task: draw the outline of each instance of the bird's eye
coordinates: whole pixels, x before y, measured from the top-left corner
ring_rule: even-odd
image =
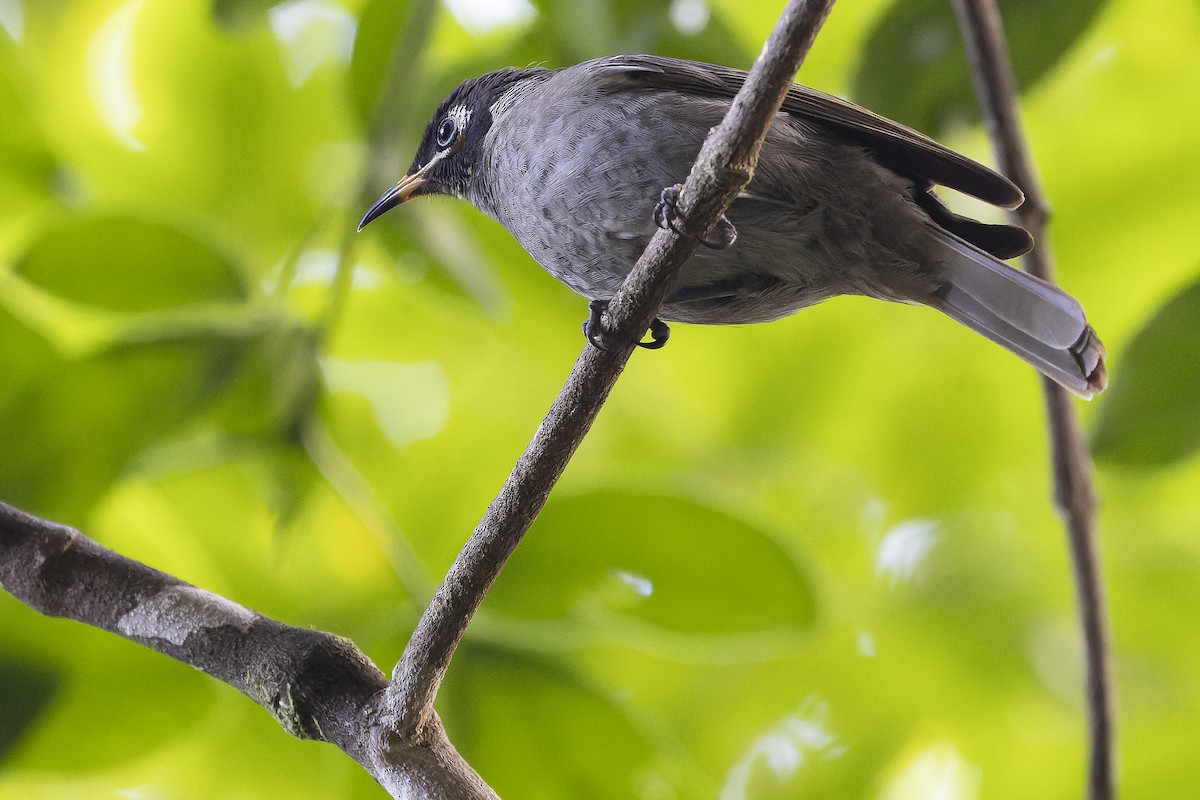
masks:
[[[438,146],[444,148],[450,145],[454,140],[458,131],[458,126],[456,121],[450,117],[446,117],[439,125],[436,134],[436,141]]]

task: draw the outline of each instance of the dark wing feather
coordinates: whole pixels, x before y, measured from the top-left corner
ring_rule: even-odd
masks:
[[[943,146],[919,132],[841,99],[798,84],[792,84],[782,106],[783,111],[833,128],[870,149],[886,167],[927,187],[934,184],[946,186],[1001,207],[1014,208],[1023,201],[1023,194],[1017,186],[1000,174]],[[607,72],[630,85],[689,91],[732,99],[744,83],[747,73],[736,69],[665,57],[642,55],[628,55],[603,58],[581,64],[577,67],[593,72]]]

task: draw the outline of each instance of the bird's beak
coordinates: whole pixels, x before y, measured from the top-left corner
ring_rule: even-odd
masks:
[[[415,197],[420,196],[422,188],[427,184],[427,174],[430,164],[406,176],[382,195],[368,210],[358,225],[359,232],[369,223],[389,210]]]

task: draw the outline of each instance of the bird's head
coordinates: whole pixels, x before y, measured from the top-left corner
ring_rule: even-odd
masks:
[[[463,81],[441,104],[427,125],[415,158],[407,174],[376,201],[365,214],[358,226],[359,230],[392,208],[421,195],[436,194],[465,197],[468,184],[479,163],[484,141],[494,117],[516,99],[526,81],[548,74],[547,70],[525,70],[507,68]]]

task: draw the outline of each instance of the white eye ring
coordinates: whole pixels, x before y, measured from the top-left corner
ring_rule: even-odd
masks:
[[[452,117],[446,117],[438,126],[436,134],[436,142],[438,147],[444,148],[453,143],[458,132],[458,122]]]

